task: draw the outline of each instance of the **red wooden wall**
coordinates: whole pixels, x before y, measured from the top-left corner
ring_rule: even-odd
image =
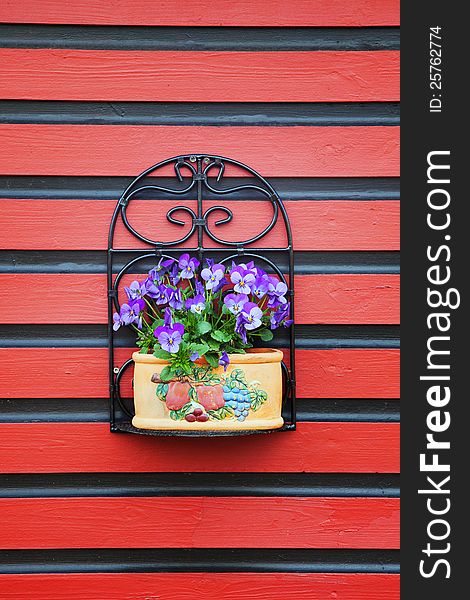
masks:
[[[4,0],[0,8],[0,245],[0,365],[0,600],[93,600],[143,598],[272,599],[398,600],[399,466],[399,252],[398,0],[299,0],[293,5],[281,0],[190,1]],[[285,202],[293,227],[296,262],[299,420],[298,431],[243,439],[162,439],[110,433],[107,414],[105,251],[108,222],[118,195],[134,175],[162,158],[186,152],[220,153],[245,162],[269,178]],[[144,227],[149,214],[149,204],[136,207],[132,221]],[[254,225],[249,212],[238,209],[238,228],[248,232]],[[123,362],[131,349],[122,347],[116,360]],[[279,244],[283,236],[274,230],[270,241]]]

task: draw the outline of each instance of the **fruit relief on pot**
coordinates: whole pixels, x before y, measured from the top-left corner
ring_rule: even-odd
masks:
[[[242,423],[267,401],[266,384],[259,381],[256,368],[248,368],[239,363],[253,363],[260,362],[253,353],[261,351],[253,349],[255,340],[267,342],[273,338],[273,331],[281,326],[289,327],[292,322],[287,284],[268,274],[252,262],[226,265],[207,259],[204,265],[188,254],[183,254],[179,260],[164,257],[143,281],[135,281],[125,288],[127,300],[113,316],[113,326],[115,330],[128,325],[136,331],[140,354],[153,355],[159,364],[159,370],[151,375],[151,381],[155,385],[154,398],[164,403],[171,420],[201,425],[210,421],[232,420]],[[279,362],[281,357],[268,357],[268,362]]]

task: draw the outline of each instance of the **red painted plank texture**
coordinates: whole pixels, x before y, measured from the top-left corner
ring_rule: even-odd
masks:
[[[45,324],[50,323],[78,324],[107,323],[107,308],[106,275],[95,274],[0,274],[0,289],[8,289],[10,293],[0,295],[0,323],[11,324],[17,323],[19,314],[23,323]],[[295,277],[297,309],[295,321],[299,324],[399,324],[399,275],[336,275],[299,275]],[[128,285],[136,276],[123,278],[122,285]],[[44,311],[44,303],[55,308],[51,311]],[[143,276],[137,276],[140,281]]]
[[[104,397],[108,396],[107,348],[0,348],[0,363],[4,366],[0,376],[0,397],[9,398],[35,397],[40,398],[75,398]],[[297,393],[298,397],[341,398],[399,398],[399,349],[333,349],[328,350],[297,350]],[[116,353],[116,364],[121,365],[131,354],[131,349],[119,349]],[[130,383],[121,388],[124,396],[130,396]]]
[[[375,473],[399,473],[399,424],[395,423],[299,423],[295,432],[245,437],[242,444],[239,438],[166,438],[110,433],[108,424],[98,423],[21,423],[0,425],[0,454],[2,458],[2,469],[5,473],[116,472],[233,472],[235,463],[227,457],[237,456],[237,472]]]
[[[51,49],[16,49],[2,48],[0,52],[0,99],[152,101],[235,102],[298,102],[397,101],[399,97],[399,51],[340,51],[219,52],[199,51],[135,51]],[[165,157],[173,154],[166,152]]]
[[[3,600],[72,600],[134,600],[138,598],[144,600],[248,600],[297,600],[301,598],[305,600],[399,600],[399,575],[387,574],[260,573],[124,573],[0,575],[0,584]]]
[[[51,498],[28,498],[0,499],[0,519],[2,526],[1,549],[78,548],[185,548],[189,547],[202,548],[344,548],[395,549],[399,547],[399,500],[390,498],[295,498],[279,497],[252,497],[222,498],[201,497]],[[127,531],[125,536],[115,535],[118,530]]]
[[[230,156],[249,165],[267,177],[382,177],[399,175],[399,127],[372,127],[248,127],[176,126],[64,125],[0,124],[0,135],[3,150],[0,156],[0,174],[18,175],[111,176],[136,175],[144,168],[168,157],[199,149],[204,152]],[[172,173],[170,166],[160,172]]]
[[[73,2],[64,2],[60,0],[25,0],[20,5],[14,0],[4,0],[0,6],[0,22],[23,23],[84,24],[111,25],[132,25],[223,26],[362,26],[399,25],[399,0],[315,0],[296,0],[295,10],[283,0],[236,0],[218,0],[216,10],[208,9],[207,0],[180,0],[176,3],[170,0],[160,0],[157,4],[152,0],[114,0],[110,3],[99,0],[77,0]]]
[[[0,244],[1,249],[40,250],[106,250],[108,229],[115,202],[106,200],[16,200],[0,199],[0,226],[2,233]],[[285,202],[293,232],[294,248],[299,251],[312,250],[399,250],[399,201],[289,201]],[[136,199],[130,206],[128,212],[130,221],[139,231],[150,236],[169,240],[187,230],[167,223],[165,215],[171,206],[171,202],[140,202]],[[270,222],[270,210],[265,203],[259,203],[260,221],[256,228],[246,202],[224,203],[234,210],[234,223],[226,226],[225,234],[229,240],[236,240],[241,229],[244,233],[258,232]],[[116,247],[139,247],[139,241],[133,238],[120,223],[116,230]],[[274,230],[263,239],[262,244],[272,244],[276,247],[285,243],[285,235],[277,225]],[[150,224],[158,220],[158,235]],[[191,201],[181,201],[182,206],[192,206]],[[206,207],[212,206],[214,202],[207,202]]]

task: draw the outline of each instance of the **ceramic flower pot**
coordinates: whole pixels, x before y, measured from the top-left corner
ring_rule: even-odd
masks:
[[[131,423],[137,428],[150,430],[213,431],[232,431],[274,429],[282,427],[282,374],[281,370],[282,352],[275,349],[251,349],[245,354],[230,354],[230,363],[225,373],[223,368],[211,369],[204,360],[195,362],[192,375],[181,380],[161,381],[159,375],[168,363],[149,354],[133,353],[133,359],[135,363],[134,380],[134,393],[135,415]]]

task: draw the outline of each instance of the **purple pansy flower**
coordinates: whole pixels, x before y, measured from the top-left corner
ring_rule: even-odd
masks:
[[[235,271],[239,270],[241,272],[251,272],[255,277],[258,273],[258,268],[254,266],[254,261],[251,261],[245,264],[246,263],[240,263],[238,266],[233,260],[232,263],[232,267],[231,272],[235,270]]]
[[[159,283],[157,279],[151,279],[150,276],[143,282],[143,285],[145,285],[146,291],[146,295],[151,298],[155,298],[159,296],[159,292],[158,288],[160,284]]]
[[[157,265],[149,272],[149,277],[152,279],[156,279],[160,280],[163,273],[171,267],[175,261],[173,258],[165,259],[162,257],[159,261]]]
[[[206,282],[206,288],[214,290],[215,289],[220,289],[220,283],[224,276],[225,269],[224,265],[220,264],[213,264],[206,268],[201,271],[201,276]]]
[[[205,291],[204,286],[200,281],[196,281],[195,284],[195,291],[196,295],[200,295],[204,296],[205,295]]]
[[[122,324],[121,322],[121,318],[119,313],[115,312],[113,315],[113,330],[116,331],[119,329]]]
[[[224,367],[224,371],[226,371],[230,362],[229,356],[228,356],[227,352],[224,351],[221,355],[221,356],[218,363],[219,365]]]
[[[180,274],[181,278],[185,279],[189,279],[193,278],[198,267],[200,263],[195,257],[190,257],[188,253],[184,253],[180,258],[178,264],[181,270],[182,269]]]
[[[200,356],[198,352],[196,351],[191,353],[190,358],[191,361],[194,362],[200,358]]]
[[[277,329],[281,324],[287,328],[292,324],[293,320],[288,318],[290,315],[290,302],[288,302],[280,306],[278,310],[271,315],[270,322],[271,329]]]
[[[268,306],[273,307],[279,306],[281,304],[286,304],[287,302],[285,295],[288,289],[286,284],[271,277],[270,279],[268,290],[268,294],[269,298]]]
[[[166,304],[168,300],[166,292],[167,287],[163,284],[156,286],[154,284],[150,283],[147,288],[147,295],[155,300],[156,304],[159,305]]]
[[[160,326],[155,329],[154,334],[157,338],[163,350],[172,353],[172,354],[178,352],[184,332],[184,326],[179,323],[175,323],[171,326]]]
[[[244,304],[241,315],[245,321],[244,324],[245,329],[252,330],[258,328],[262,323],[261,319],[263,315],[263,311],[259,308],[257,304],[250,302]]]
[[[260,299],[264,297],[268,290],[269,284],[269,277],[265,274],[261,275],[258,275],[253,283],[252,292],[256,297]]]
[[[251,287],[255,280],[255,276],[252,272],[244,270],[242,271],[238,270],[232,270],[230,277],[231,281],[234,285],[234,291],[243,294],[251,294]]]
[[[191,312],[196,314],[200,314],[204,311],[206,307],[205,303],[205,299],[203,295],[198,294],[193,298],[188,298],[186,301],[186,308],[190,310]]]
[[[149,271],[147,280],[148,286],[152,285],[157,287],[161,282],[164,274],[173,263],[175,262],[174,259],[165,259],[161,258],[158,264],[154,268]]]
[[[142,298],[147,294],[146,282],[141,283],[137,281],[133,281],[129,287],[125,286],[124,289],[130,301],[138,298]]]
[[[247,335],[245,327],[244,328],[245,319],[241,313],[237,316],[237,318],[235,328],[235,332],[239,334],[242,340],[245,345],[247,342]]]
[[[248,296],[244,294],[239,295],[231,293],[224,297],[224,302],[228,309],[232,314],[236,315],[240,313],[244,305],[248,300]]]
[[[170,308],[168,307],[166,307],[164,313],[164,325],[167,326],[172,326],[173,324],[172,312]]]
[[[137,322],[137,326],[140,330],[142,327],[142,318],[141,313],[142,309],[141,305],[139,301],[131,301],[129,304],[125,303],[121,305],[120,312],[120,317],[121,325],[128,325],[133,324]]]
[[[181,290],[180,288],[172,289],[174,288],[166,287],[165,293],[167,300],[170,306],[176,310],[180,310],[183,306],[183,302]]]
[[[179,270],[178,263],[175,262],[169,271],[168,275],[172,284],[172,285],[176,286],[180,281],[180,279],[181,279]]]

